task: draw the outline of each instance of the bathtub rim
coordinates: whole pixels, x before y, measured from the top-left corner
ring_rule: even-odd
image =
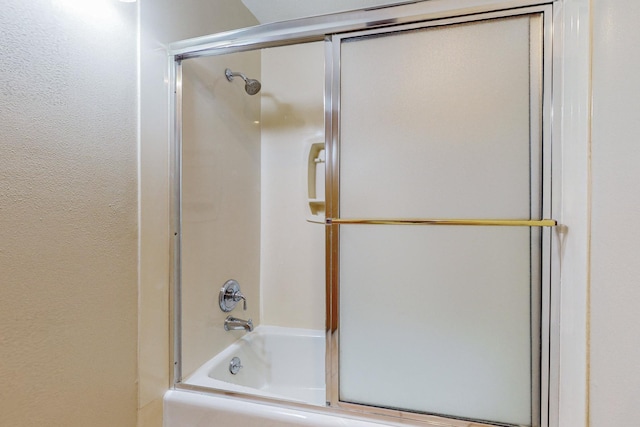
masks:
[[[215,398],[225,398],[239,401],[244,403],[264,405],[293,411],[297,411],[339,418],[347,418],[352,420],[368,422],[385,426],[391,426],[406,427],[410,426],[421,427],[516,427],[508,424],[490,424],[475,420],[462,419],[434,414],[419,413],[411,414],[418,417],[407,417],[406,411],[396,410],[385,408],[368,407],[368,411],[355,409],[351,407],[336,406],[329,406],[329,402],[324,406],[301,402],[292,401],[274,397],[264,396],[236,391],[212,388],[182,383],[175,383],[165,394],[171,391],[193,393],[197,395]]]
[[[328,411],[322,407],[312,406],[316,410],[309,410],[284,404],[281,400],[274,403],[264,401],[251,399],[231,393],[227,395],[197,390],[187,389],[171,388],[164,393],[163,398],[163,407],[166,408],[167,402],[182,404],[191,404],[197,406],[211,404],[210,408],[214,409],[218,400],[230,402],[232,406],[245,405],[249,408],[255,407],[258,405],[266,407],[265,413],[271,408],[288,411],[295,415],[311,414],[315,417],[325,417],[329,420],[332,419],[349,420],[359,423],[367,423],[366,427],[382,427],[386,426],[395,427],[408,427],[412,426],[433,427],[450,427],[439,423],[420,423],[416,424],[414,420],[405,420],[392,418],[384,419],[377,419],[350,414],[340,410]],[[224,410],[233,411],[228,405],[223,405]],[[194,397],[192,402],[188,396],[188,395]],[[468,423],[460,427],[469,427]],[[357,427],[365,427],[360,424]]]
[[[163,400],[173,392],[183,392],[206,397],[228,399],[248,404],[258,404],[298,412],[310,413],[323,416],[339,418],[345,418],[356,421],[366,422],[383,426],[410,427],[410,426],[423,427],[517,427],[509,424],[487,424],[479,421],[453,418],[423,413],[419,414],[421,419],[406,417],[405,411],[398,410],[396,415],[389,414],[390,408],[379,408],[382,412],[377,412],[375,407],[370,407],[370,411],[360,411],[349,408],[328,406],[321,406],[305,403],[284,400],[277,398],[256,395],[234,391],[218,389],[180,383],[176,383],[166,391]]]

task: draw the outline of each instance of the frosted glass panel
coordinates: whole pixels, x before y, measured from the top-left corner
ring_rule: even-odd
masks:
[[[540,77],[539,52],[530,52],[530,16],[402,32],[382,37],[358,38],[342,44],[341,51],[340,196],[342,217],[529,218],[530,191],[538,192],[538,176],[530,174],[531,139],[534,153],[539,149],[539,125],[529,117],[531,101],[539,108],[537,81]],[[538,35],[540,19],[536,16]]]
[[[529,425],[531,399],[530,296],[531,276],[529,228],[515,227],[470,227],[384,226],[341,226],[340,270],[340,401],[507,423]]]
[[[519,219],[540,217],[542,194],[541,82],[542,78],[542,18],[537,14],[353,38],[342,42],[340,72],[340,218],[464,218]],[[339,386],[340,401],[498,423],[524,425],[536,424],[537,392],[540,276],[540,229],[522,227],[340,225],[339,278],[340,300]]]

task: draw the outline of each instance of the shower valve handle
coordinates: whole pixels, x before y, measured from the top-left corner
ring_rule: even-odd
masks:
[[[247,309],[247,301],[245,296],[239,291],[238,291],[233,294],[233,299],[236,303],[237,302],[241,300],[243,301],[243,310],[246,311]]]
[[[236,307],[237,303],[241,300],[243,301],[243,308],[246,312],[247,308],[247,302],[246,298],[242,293],[239,285],[237,281],[233,279],[229,279],[223,286],[220,291],[219,296],[219,303],[220,309],[224,312],[230,312]]]

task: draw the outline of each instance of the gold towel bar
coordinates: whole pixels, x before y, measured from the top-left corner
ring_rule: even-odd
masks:
[[[381,225],[453,225],[476,226],[517,226],[540,227],[553,227],[557,225],[557,221],[552,219],[532,220],[504,220],[482,219],[354,219],[332,218],[326,218],[326,225],[339,224],[358,224]]]

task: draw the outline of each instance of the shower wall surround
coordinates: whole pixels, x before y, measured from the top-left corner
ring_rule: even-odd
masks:
[[[262,76],[263,88],[261,115],[262,173],[261,271],[262,322],[269,325],[316,329],[325,329],[325,225],[306,221],[308,208],[306,204],[308,153],[311,143],[324,142],[324,112],[323,108],[324,58],[323,42],[307,44],[281,47],[262,50]]]
[[[229,82],[224,75],[225,68],[241,70],[249,76],[260,76],[260,52],[248,52],[219,57],[211,57],[185,62],[183,70],[183,177],[182,200],[183,206],[182,229],[182,332],[183,375],[187,376],[207,360],[240,337],[241,332],[226,332],[222,326],[228,313],[222,312],[218,305],[218,294],[223,284],[230,279],[237,280],[247,300],[247,311],[242,313],[240,304],[233,313],[234,316],[252,318],[256,327],[260,322],[260,176],[260,96],[247,96],[240,82]]]

